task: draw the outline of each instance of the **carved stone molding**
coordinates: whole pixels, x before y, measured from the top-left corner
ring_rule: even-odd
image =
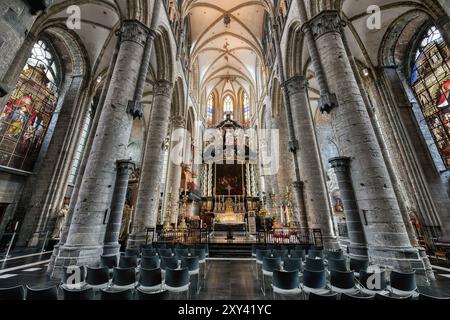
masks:
[[[170,118],[170,122],[172,126],[174,129],[181,128],[185,128],[186,126],[186,121],[183,116],[177,115]]]
[[[336,172],[346,172],[349,170],[351,162],[351,158],[347,157],[336,157],[328,160],[331,165],[331,169],[332,167],[335,171]]]
[[[328,33],[334,32],[341,33],[345,24],[340,17],[338,11],[323,11],[318,15],[311,19],[307,25],[310,29],[315,40]]]
[[[148,36],[150,32],[149,28],[140,22],[136,20],[124,20],[121,31],[121,42],[130,41],[135,42],[144,47],[147,41]]]
[[[286,89],[289,96],[293,95],[300,92],[305,92],[308,88],[308,81],[302,76],[294,76],[285,82],[284,85]]]
[[[172,98],[173,89],[173,85],[170,81],[164,80],[160,80],[156,82],[154,88],[154,96],[164,96],[170,99]]]

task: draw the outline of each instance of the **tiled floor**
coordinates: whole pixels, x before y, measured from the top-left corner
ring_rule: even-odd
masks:
[[[261,277],[256,281],[255,262],[247,259],[239,260],[222,259],[224,260],[212,260],[208,261],[208,270],[207,280],[202,284],[202,288],[198,296],[195,295],[197,278],[193,277],[192,282],[193,286],[191,296],[192,299],[204,300],[265,300],[272,299],[269,282],[267,282],[266,295],[264,296],[261,289]],[[2,266],[0,262],[0,287],[4,288],[19,285],[28,285],[32,287],[41,288],[56,284],[58,283],[50,280],[46,273],[46,268],[50,254],[45,254],[11,261]],[[433,281],[430,285],[419,285],[419,291],[421,292],[439,296],[450,296],[450,269],[445,267],[436,267],[435,271],[437,277],[437,281]],[[172,298],[184,299],[186,295],[180,295]],[[419,279],[418,283],[424,283]]]

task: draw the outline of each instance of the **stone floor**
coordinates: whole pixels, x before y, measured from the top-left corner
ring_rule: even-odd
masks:
[[[226,259],[208,260],[208,270],[207,279],[202,285],[200,293],[197,297],[194,293],[197,281],[195,277],[192,280],[193,287],[191,298],[199,300],[267,300],[272,299],[272,295],[270,291],[270,285],[267,281],[267,294],[264,296],[261,289],[261,279],[256,280],[255,265],[254,261],[247,259],[238,260]],[[5,262],[0,259],[0,287],[5,288],[20,285],[27,285],[38,288],[46,287],[58,283],[47,278],[46,269],[51,253],[50,251],[42,254],[30,255],[18,258],[14,258]],[[433,281],[429,286],[425,285],[419,285],[419,291],[421,292],[439,296],[450,296],[450,268],[435,266],[437,281]],[[185,299],[185,295],[171,297],[174,299]],[[424,283],[419,279],[418,283]]]

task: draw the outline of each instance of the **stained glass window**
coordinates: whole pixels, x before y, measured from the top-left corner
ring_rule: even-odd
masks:
[[[232,117],[234,111],[234,107],[233,98],[232,100],[231,96],[227,96],[224,101],[224,119],[229,113]]]
[[[207,120],[209,125],[211,125],[213,124],[214,106],[214,94],[211,94],[209,97],[208,101],[207,112]]]
[[[450,169],[450,70],[449,65],[450,61],[450,53],[441,35],[436,27],[431,27],[420,44],[416,54],[411,76],[411,84],[424,116],[426,122],[431,132],[438,150],[447,169]]]
[[[55,109],[58,95],[58,74],[54,56],[49,46],[43,41],[38,41],[34,46],[30,57],[20,76],[17,84],[8,102],[2,109],[0,115],[0,165],[31,172],[37,159]]]
[[[250,121],[251,116],[250,111],[250,107],[249,98],[247,94],[248,93],[244,93],[243,104],[244,118],[244,122],[247,123]]]

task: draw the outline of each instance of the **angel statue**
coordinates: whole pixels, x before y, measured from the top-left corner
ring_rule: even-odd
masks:
[[[69,211],[69,205],[65,204],[57,213],[57,218],[55,226],[53,233],[51,237],[54,239],[58,239],[60,238],[60,234],[64,225],[68,211]]]

